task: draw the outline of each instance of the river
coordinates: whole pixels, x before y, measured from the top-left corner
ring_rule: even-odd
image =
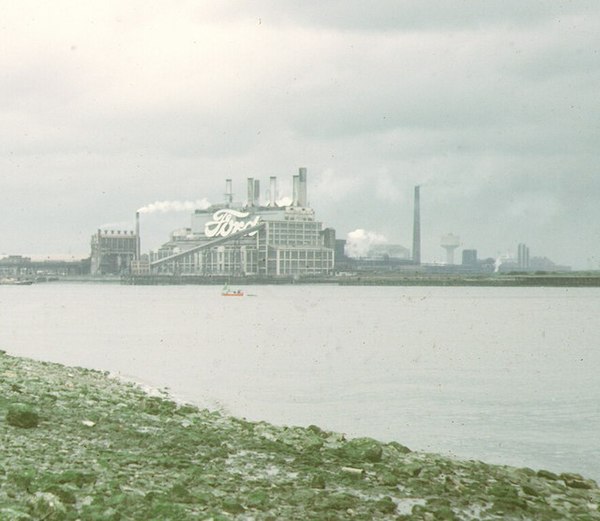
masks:
[[[166,388],[178,399],[223,410],[233,415],[280,424],[317,425],[353,436],[365,435],[384,440],[396,440],[414,449],[503,464],[577,472],[600,481],[600,288],[531,288],[275,286],[243,287],[249,297],[223,298],[217,286],[138,286],[50,283],[30,286],[0,286],[0,347],[10,354],[109,371],[159,389]]]

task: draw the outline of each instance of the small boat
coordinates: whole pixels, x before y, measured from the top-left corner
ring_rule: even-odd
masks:
[[[34,280],[24,279],[6,278],[2,278],[1,280],[0,278],[0,285],[32,285]]]
[[[244,292],[243,291],[238,289],[234,290],[230,289],[228,285],[225,285],[222,291],[222,296],[233,296],[240,297],[244,296]]]

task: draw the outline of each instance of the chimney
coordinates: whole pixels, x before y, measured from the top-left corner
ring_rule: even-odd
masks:
[[[271,176],[270,179],[269,201],[269,207],[274,207],[276,206],[277,190],[277,179],[275,176]]]
[[[248,178],[247,181],[247,205],[248,207],[253,206],[254,202],[254,179],[252,178]]]
[[[257,178],[254,181],[254,205],[258,207],[260,206],[260,182]]]
[[[420,226],[420,186],[416,185],[414,189],[414,208],[413,231],[413,244],[412,259],[414,264],[419,265],[421,264],[421,249]]]
[[[139,212],[136,212],[136,216],[135,233],[136,237],[135,260],[140,260],[140,249],[141,245],[140,240],[140,217]]]
[[[294,206],[298,206],[299,192],[299,176],[294,174],[293,179],[293,198],[292,205]]]
[[[232,180],[230,179],[226,179],[225,201],[225,202],[228,207],[232,204],[233,197],[232,188]]]
[[[298,205],[302,207],[307,207],[307,169],[302,166],[299,170],[299,182],[298,201]]]

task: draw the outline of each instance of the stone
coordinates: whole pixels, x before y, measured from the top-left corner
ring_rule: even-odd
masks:
[[[350,460],[354,462],[378,462],[382,460],[383,449],[381,443],[373,439],[364,437],[365,438],[356,438],[349,441],[342,447],[342,453]]]
[[[389,496],[385,496],[376,502],[376,507],[380,512],[388,514],[393,514],[396,510],[396,505],[393,501]]]
[[[251,492],[246,499],[246,506],[249,508],[264,510],[267,508],[269,502],[267,493],[262,490],[256,490],[258,491]]]
[[[537,476],[545,479],[555,481],[559,479],[558,475],[550,471],[544,470],[540,470],[537,472]]]
[[[593,485],[589,481],[581,479],[563,479],[568,488],[583,489],[588,490],[593,488]]]
[[[7,423],[15,427],[24,428],[34,428],[38,426],[39,422],[39,416],[32,407],[25,404],[18,403],[10,406],[6,415],[6,419]]]
[[[403,454],[412,453],[411,449],[397,442],[391,442],[386,445],[386,446],[394,449],[398,452]]]
[[[232,514],[239,514],[244,513],[245,509],[238,499],[230,497],[225,497],[222,502],[222,506],[223,510]]]
[[[64,519],[66,512],[65,507],[57,496],[48,492],[36,492],[29,502],[30,515],[35,519],[47,521],[56,521]]]
[[[323,475],[321,474],[317,474],[313,476],[310,484],[311,488],[322,489],[324,489],[326,485],[325,479]]]
[[[342,492],[337,492],[331,494],[326,497],[319,503],[318,508],[324,511],[346,511],[346,510],[354,507],[357,503],[358,499],[354,496],[350,494]]]

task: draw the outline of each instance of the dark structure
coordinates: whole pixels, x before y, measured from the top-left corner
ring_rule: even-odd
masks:
[[[518,256],[517,254],[518,262],[518,268],[521,270],[526,270],[530,268],[529,248],[525,244],[521,243],[518,246]]]
[[[421,264],[421,244],[420,221],[420,186],[415,186],[414,191],[414,209],[413,232],[413,246],[412,257],[413,263],[418,265]]]
[[[462,251],[462,265],[469,267],[476,267],[478,264],[477,254],[477,250],[473,249],[466,249]]]

